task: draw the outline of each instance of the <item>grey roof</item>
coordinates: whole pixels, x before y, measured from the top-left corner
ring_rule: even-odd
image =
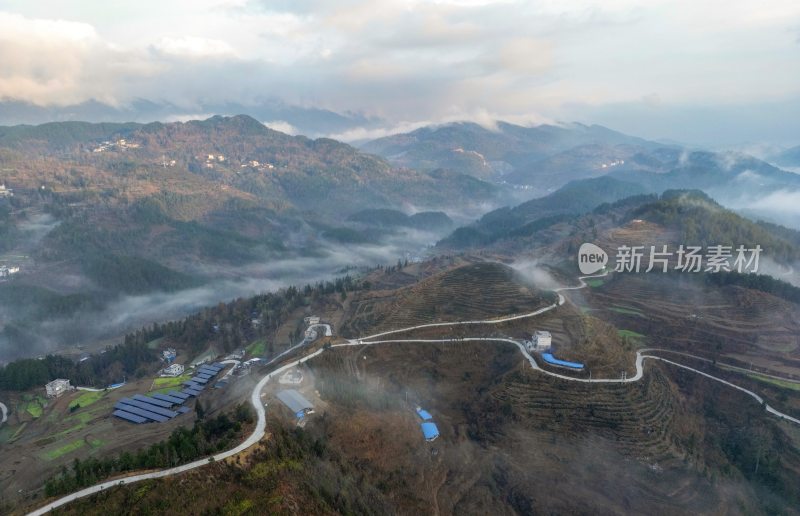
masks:
[[[278,399],[286,405],[292,412],[296,413],[313,409],[313,405],[297,391],[293,389],[289,389],[278,392],[277,395]]]

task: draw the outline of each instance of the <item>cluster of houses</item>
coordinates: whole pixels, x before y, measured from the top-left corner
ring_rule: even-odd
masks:
[[[239,164],[241,168],[254,168],[262,171],[271,170],[276,167],[270,163],[263,163],[257,160],[247,160]],[[226,156],[219,154],[212,154],[210,153],[205,155],[205,168],[213,169],[217,163],[218,164],[226,162]]]
[[[5,184],[0,184],[0,197],[11,197],[14,195],[12,190],[9,188],[7,188]]]
[[[256,168],[262,171],[267,170],[271,170],[275,168],[274,164],[268,163],[262,163],[256,160],[250,160],[245,162],[240,165],[241,168],[245,168],[249,167],[252,168]]]
[[[141,146],[139,143],[129,142],[125,139],[119,139],[113,142],[111,141],[104,141],[99,145],[91,151],[95,153],[100,153],[110,149],[116,149],[120,150],[133,149],[139,148]]]
[[[620,159],[621,160],[616,160],[609,163],[605,163],[601,164],[601,168],[604,169],[622,165],[626,162],[625,161]]]
[[[217,163],[223,163],[226,159],[224,155],[207,154],[205,165],[206,169],[207,168],[213,169],[216,162]]]

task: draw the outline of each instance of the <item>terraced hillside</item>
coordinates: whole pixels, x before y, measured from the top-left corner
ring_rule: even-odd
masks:
[[[587,293],[591,312],[611,321],[619,328],[629,329],[645,336],[646,344],[711,356],[729,357],[746,366],[779,363],[784,366],[774,372],[785,374],[800,366],[800,306],[766,293],[734,286],[713,288],[686,278],[660,274],[655,276],[616,275]]]
[[[351,304],[350,312],[342,334],[355,337],[377,332],[397,329],[421,324],[476,319],[487,319],[510,314],[530,312],[553,302],[554,297],[525,284],[522,278],[510,267],[498,263],[482,262],[458,267],[435,275],[410,286],[398,290],[371,292]]]
[[[664,365],[649,365],[644,380],[632,385],[581,385],[545,376],[524,366],[513,346],[466,344],[433,345],[397,344],[338,350],[311,363],[318,381],[348,388],[320,389],[327,408],[319,421],[305,429],[314,435],[326,434],[333,448],[359,466],[364,474],[383,487],[400,512],[479,513],[646,513],[658,506],[661,514],[760,513],[775,500],[775,493],[758,493],[760,482],[771,480],[765,475],[748,484],[739,469],[753,466],[743,461],[739,451],[721,448],[715,432],[750,432],[760,425],[781,436],[786,429],[764,415],[756,404],[746,403],[741,394],[694,377],[688,382],[681,372]],[[431,445],[424,444],[412,416],[414,404],[421,404],[433,414],[442,436]],[[793,452],[771,472],[784,482],[790,478],[796,461]],[[781,447],[793,448],[785,436],[775,438],[776,447],[764,452],[764,461],[773,461]],[[779,506],[785,509],[792,495],[786,493]],[[710,413],[704,406],[715,404]]]

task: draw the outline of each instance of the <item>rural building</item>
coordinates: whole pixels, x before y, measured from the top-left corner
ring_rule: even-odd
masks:
[[[176,359],[177,353],[175,349],[171,348],[168,348],[164,350],[163,349],[162,354],[163,360],[167,362],[168,363],[170,363]]]
[[[420,424],[421,429],[424,437],[427,442],[431,442],[435,440],[439,437],[439,431],[437,426],[434,422],[427,421]]]
[[[51,398],[55,398],[59,397],[63,394],[73,389],[73,388],[70,384],[70,380],[66,379],[56,379],[46,384],[45,386],[47,397]]]
[[[170,377],[176,377],[182,375],[184,372],[184,366],[180,364],[172,364],[162,370],[161,376]]]
[[[529,351],[544,352],[549,352],[552,347],[552,337],[550,331],[537,331],[532,335],[532,339],[527,344]]]
[[[546,352],[541,354],[543,359],[546,363],[556,366],[576,370],[584,370],[584,364],[570,361],[567,361],[555,358],[551,353]]]
[[[318,316],[308,316],[310,317],[305,317],[304,320],[305,324],[309,325],[313,325],[321,323],[320,322],[320,317]]]
[[[432,420],[432,416],[429,412],[422,408],[418,406],[415,410],[417,414],[423,422],[424,421],[428,421]]]
[[[295,414],[298,419],[302,418],[306,415],[314,412],[313,405],[297,391],[293,389],[287,389],[277,393],[277,398]]]
[[[7,188],[4,184],[0,184],[0,197],[9,197],[13,196],[13,194],[12,190]]]

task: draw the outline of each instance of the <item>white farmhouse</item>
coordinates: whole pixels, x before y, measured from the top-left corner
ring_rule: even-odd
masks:
[[[168,377],[177,377],[183,374],[184,370],[184,366],[180,364],[172,364],[162,370],[161,376]]]
[[[70,380],[66,379],[56,379],[48,383],[47,383],[45,387],[47,396],[49,398],[56,398],[73,389],[73,388],[70,384]]]
[[[552,337],[550,331],[536,331],[532,336],[531,340],[526,342],[526,346],[529,351],[542,352],[550,352],[552,345]]]

